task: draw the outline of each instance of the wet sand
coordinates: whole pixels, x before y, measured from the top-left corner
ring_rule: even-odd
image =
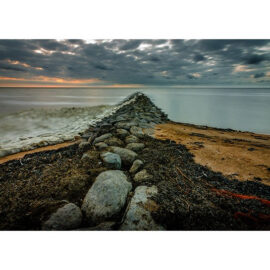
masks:
[[[171,122],[164,124],[160,124],[156,126],[154,134],[155,138],[164,140],[167,139],[180,143],[186,146],[194,156],[195,162],[205,166],[216,172],[220,172],[228,178],[232,179],[235,178],[241,181],[248,180],[259,181],[264,184],[270,185],[270,135],[264,135],[252,133],[218,129],[207,127]]]
[[[51,145],[34,149],[32,150],[21,152],[3,157],[0,158],[0,164],[13,160],[18,160],[22,159],[25,155],[34,153],[46,151],[53,150],[57,150],[74,144],[79,142],[80,140],[78,139],[74,141],[69,141],[62,143],[54,145]]]

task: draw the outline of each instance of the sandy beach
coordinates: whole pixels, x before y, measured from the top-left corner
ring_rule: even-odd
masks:
[[[230,130],[212,128],[203,126],[198,126],[189,124],[177,123],[172,122],[172,123],[161,124],[156,126],[155,131],[155,138],[164,140],[168,139],[176,142],[185,145],[194,156],[195,162],[208,167],[213,171],[220,172],[230,179],[237,179],[241,181],[251,180],[258,181],[270,186],[270,135],[265,135],[248,132],[242,132]]]

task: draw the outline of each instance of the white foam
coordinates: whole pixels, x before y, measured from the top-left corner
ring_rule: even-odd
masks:
[[[124,106],[133,103],[141,93],[137,93],[136,95],[131,95],[115,106],[75,107],[77,108],[45,109],[34,109],[30,110],[3,116],[0,117],[0,157],[20,152],[34,149],[40,147],[59,143],[71,140],[80,133],[84,132],[90,125],[94,126],[104,118],[112,115]]]

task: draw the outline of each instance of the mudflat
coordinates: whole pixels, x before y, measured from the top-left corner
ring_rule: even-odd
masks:
[[[156,125],[154,134],[155,138],[164,140],[168,139],[176,142],[185,145],[190,152],[194,155],[195,162],[207,167],[216,172],[220,172],[229,179],[236,179],[242,181],[248,180],[259,181],[266,185],[270,185],[270,135],[257,134],[249,132],[245,132],[214,128],[180,123],[170,122],[167,123]]]

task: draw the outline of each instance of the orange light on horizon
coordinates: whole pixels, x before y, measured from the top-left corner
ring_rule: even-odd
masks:
[[[107,83],[96,78],[83,79],[63,78],[43,76],[38,76],[33,78],[27,78],[5,77],[0,77],[0,86],[3,87],[51,87],[55,88],[60,87],[92,87],[113,88],[134,88],[143,87],[143,84],[105,84]]]

